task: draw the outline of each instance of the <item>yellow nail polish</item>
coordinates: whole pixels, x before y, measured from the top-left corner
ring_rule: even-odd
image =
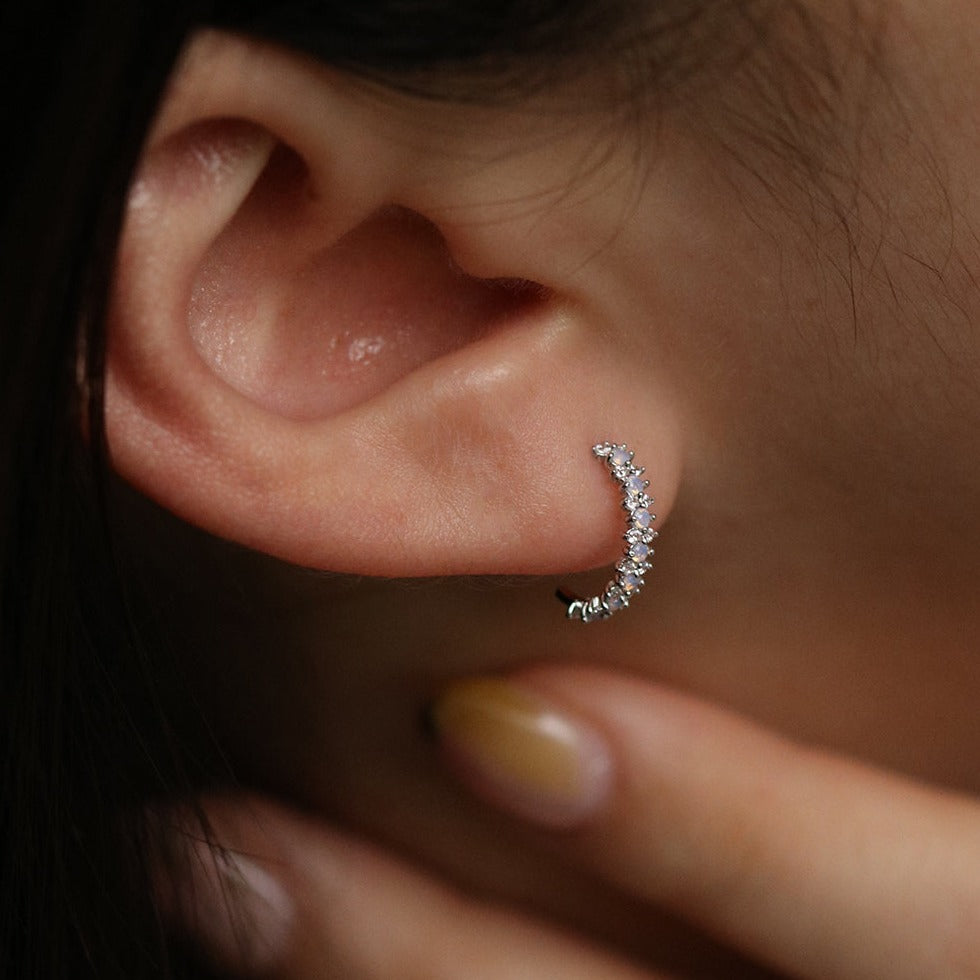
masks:
[[[499,678],[475,678],[454,683],[439,696],[431,708],[431,721],[453,771],[472,790],[487,801],[535,823],[556,827],[572,827],[585,821],[599,809],[610,791],[612,768],[609,752],[602,738],[590,726],[551,705],[535,692]]]

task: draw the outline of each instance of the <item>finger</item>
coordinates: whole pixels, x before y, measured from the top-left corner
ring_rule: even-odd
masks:
[[[174,902],[174,889],[163,886],[164,904],[220,969],[244,976],[267,976],[295,980],[527,980],[665,980],[664,975],[644,971],[569,936],[461,894],[371,846],[268,803],[219,801],[207,807],[215,845],[191,834],[190,860],[181,861],[180,902]]]
[[[752,956],[794,976],[843,980],[977,977],[980,973],[980,808],[973,800],[921,787],[862,765],[802,747],[722,710],[658,686],[598,669],[547,667],[524,673],[514,681],[461,681],[436,702],[433,721],[454,769],[471,788],[488,800],[538,824],[575,829],[559,842],[599,874],[653,903],[671,908]]]

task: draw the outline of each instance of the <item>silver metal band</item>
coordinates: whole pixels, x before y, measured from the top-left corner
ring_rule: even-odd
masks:
[[[621,609],[626,608],[644,585],[643,574],[651,568],[649,559],[654,553],[651,544],[659,535],[650,527],[657,517],[649,510],[654,501],[646,492],[649,482],[643,478],[644,468],[633,464],[634,453],[624,444],[602,442],[591,448],[595,457],[604,461],[612,477],[619,485],[623,494],[622,506],[627,513],[627,529],[623,537],[626,543],[624,555],[616,565],[616,576],[607,585],[602,594],[587,598],[579,597],[560,588],[555,594],[567,606],[567,618],[589,623],[607,619]]]

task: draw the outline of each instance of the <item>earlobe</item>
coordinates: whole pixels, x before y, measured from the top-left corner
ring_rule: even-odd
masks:
[[[614,558],[622,523],[615,500],[589,460],[597,438],[628,439],[644,452],[661,516],[676,492],[681,453],[668,399],[635,385],[614,347],[596,343],[602,326],[560,289],[546,289],[540,263],[532,271],[538,281],[477,278],[457,266],[442,227],[418,207],[404,168],[421,149],[387,139],[378,110],[350,97],[335,75],[298,57],[232,38],[205,37],[187,59],[148,146],[132,191],[116,280],[110,330],[107,417],[114,463],[126,479],[178,515],[210,531],[301,565],[370,574],[544,573],[585,569]],[[518,249],[517,229],[501,224],[481,231],[480,254],[501,255],[501,268]]]

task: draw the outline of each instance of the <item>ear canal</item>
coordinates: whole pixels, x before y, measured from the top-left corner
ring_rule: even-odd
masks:
[[[421,215],[396,205],[379,208],[347,231],[339,231],[328,200],[320,199],[298,154],[279,143],[253,189],[202,259],[193,286],[188,313],[189,334],[202,358],[221,379],[265,409],[298,420],[326,418],[370,398],[421,365],[484,336],[545,296],[542,287],[516,280],[485,280],[467,275],[456,265],[439,230]]]

